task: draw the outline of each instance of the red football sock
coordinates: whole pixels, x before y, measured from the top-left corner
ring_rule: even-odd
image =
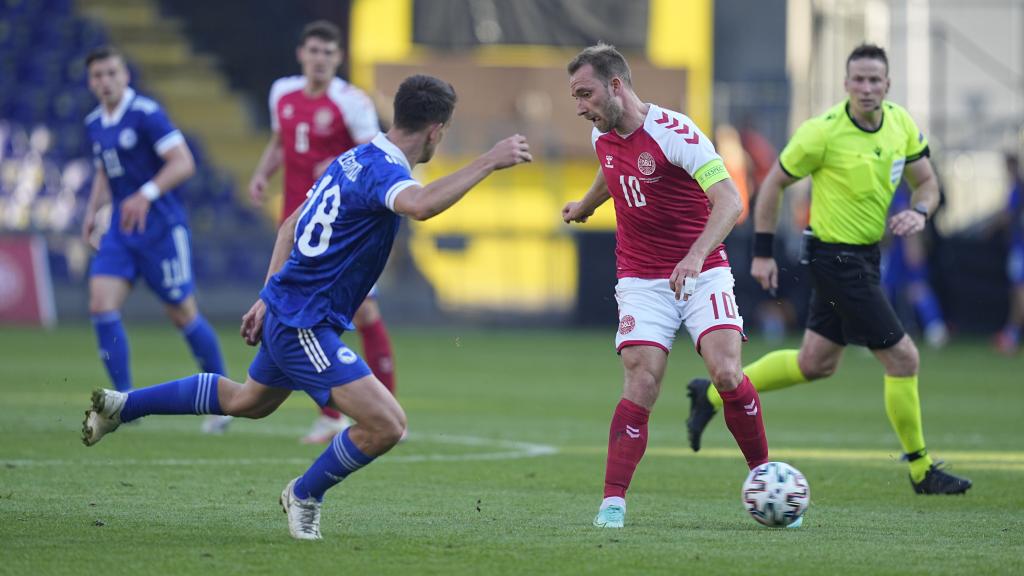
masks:
[[[634,472],[644,454],[648,439],[648,426],[649,410],[624,398],[617,405],[611,422],[606,467],[604,498],[615,496],[624,498]]]
[[[342,413],[337,410],[327,407],[323,407],[321,410],[321,414],[332,419],[337,420],[342,417]]]
[[[379,319],[372,324],[360,327],[359,331],[362,338],[365,360],[375,375],[394,396],[396,389],[396,383],[391,345],[389,336],[383,321]]]
[[[728,428],[733,435],[743,454],[750,470],[768,461],[768,446],[766,434],[763,422],[759,397],[748,377],[744,374],[743,379],[738,387],[733,391],[719,392],[723,400],[724,416]]]

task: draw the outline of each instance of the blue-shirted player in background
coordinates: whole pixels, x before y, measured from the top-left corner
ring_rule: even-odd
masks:
[[[85,118],[87,132],[93,147],[96,171],[82,231],[84,239],[98,249],[89,271],[89,307],[102,359],[115,389],[123,392],[132,388],[127,338],[119,312],[135,281],[140,275],[165,305],[168,316],[184,336],[203,371],[224,374],[224,366],[216,334],[197,309],[190,263],[190,235],[183,207],[174,189],[194,173],[194,160],[181,132],[174,127],[158,103],[128,88],[129,76],[123,57],[109,46],[93,51],[86,59],[89,87],[101,104]],[[112,202],[111,225],[96,246],[97,210]]]
[[[947,344],[949,339],[949,332],[939,300],[930,284],[927,248],[922,234],[903,236],[892,234],[883,252],[881,266],[881,283],[891,303],[897,303],[904,299],[912,307],[917,322],[926,342],[933,348],[941,348]],[[911,191],[904,182],[895,191],[890,207],[889,214],[893,216],[911,208]]]
[[[448,209],[491,172],[532,160],[525,137],[517,135],[504,139],[467,166],[424,187],[411,176],[412,166],[429,161],[447,129],[457,97],[451,85],[433,77],[418,75],[405,79],[394,98],[394,128],[339,156],[313,186],[304,204],[281,225],[261,297],[243,318],[241,333],[251,345],[263,340],[244,385],[214,374],[200,374],[127,393],[96,389],[83,426],[83,443],[92,445],[122,424],[150,414],[221,414],[261,419],[274,411],[295,390],[304,391],[321,406],[328,405],[352,417],[357,423],[336,436],[325,451],[304,474],[288,483],[281,496],[293,538],[308,540],[320,539],[320,507],[324,492],[396,445],[406,429],[406,416],[398,403],[359,356],[342,341],[338,332],[352,329],[352,317],[383,270],[403,215],[424,221]]]
[[[1019,157],[1014,154],[1005,154],[1004,159],[1009,190],[1006,209],[997,215],[995,225],[999,227],[1005,227],[1009,237],[1006,271],[1010,287],[1009,301],[1010,307],[1006,323],[996,336],[995,341],[996,350],[1005,355],[1015,355],[1020,349],[1022,328],[1024,330],[1024,179],[1021,174]]]

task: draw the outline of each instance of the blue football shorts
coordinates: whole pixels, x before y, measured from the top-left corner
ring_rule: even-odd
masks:
[[[268,386],[306,392],[321,408],[328,403],[331,389],[370,375],[372,371],[359,355],[343,343],[337,328],[326,323],[310,328],[294,328],[280,323],[272,312],[268,311],[264,320],[261,346],[249,369],[249,376],[258,382]]]
[[[90,265],[90,277],[99,275],[121,277],[132,283],[141,275],[149,287],[159,299],[168,304],[179,304],[194,292],[194,284],[191,267],[190,232],[185,225],[175,225],[167,232],[148,231],[144,236],[124,236],[113,222],[111,229],[101,239],[99,248]]]

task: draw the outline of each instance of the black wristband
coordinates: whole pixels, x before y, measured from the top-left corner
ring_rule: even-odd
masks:
[[[920,202],[913,207],[912,210],[924,216],[926,221],[928,220],[929,216],[929,212],[927,206],[924,202]]]
[[[774,237],[774,233],[755,233],[753,252],[755,257],[764,257],[769,258],[773,257]]]

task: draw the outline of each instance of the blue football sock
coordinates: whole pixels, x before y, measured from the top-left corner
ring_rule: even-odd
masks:
[[[197,314],[194,320],[181,330],[188,343],[190,348],[200,367],[204,372],[225,375],[224,365],[216,334],[211,326],[202,315]]]
[[[933,291],[926,285],[921,289],[918,297],[914,303],[916,311],[918,315],[921,326],[927,327],[937,323],[944,323],[942,311],[937,299]]]
[[[305,499],[311,496],[318,500],[322,500],[324,493],[333,486],[341,482],[344,478],[373,461],[373,457],[365,455],[349,438],[350,427],[336,435],[328,447],[314,463],[294,485],[295,496],[301,499]]]
[[[100,356],[105,366],[111,381],[117,391],[126,391],[132,388],[129,360],[129,349],[126,334],[118,310],[92,315],[92,321],[96,333]]]
[[[147,415],[156,414],[223,414],[219,401],[218,390],[219,375],[204,372],[178,380],[131,391],[120,414],[122,422],[128,422]]]

